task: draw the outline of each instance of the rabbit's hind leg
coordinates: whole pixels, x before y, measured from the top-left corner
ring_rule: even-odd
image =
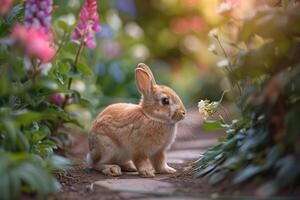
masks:
[[[112,140],[111,138],[105,135],[98,134],[93,140],[96,141],[96,145],[91,145],[95,148],[91,148],[90,152],[90,156],[93,162],[92,163],[92,167],[96,170],[101,172],[105,175],[114,176],[118,176],[122,175],[121,169],[119,165],[115,164],[116,162],[117,150],[118,152],[116,145]]]
[[[122,170],[122,171],[129,172],[136,172],[137,170],[137,169],[133,162],[131,160],[126,162],[125,163],[120,165]]]
[[[92,168],[104,174],[104,175],[113,176],[118,176],[122,175],[121,169],[119,165],[113,164],[105,164],[108,163],[115,163],[113,157],[113,155],[107,152],[106,153],[98,162],[94,162],[92,165]],[[91,155],[93,158],[93,152],[97,152],[95,151],[91,151]],[[97,153],[99,152],[98,150]]]

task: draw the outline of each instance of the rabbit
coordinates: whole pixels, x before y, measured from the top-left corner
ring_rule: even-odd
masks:
[[[137,88],[141,94],[140,104],[118,103],[110,105],[103,110],[96,118],[92,124],[89,136],[89,152],[87,155],[87,161],[90,166],[96,170],[101,172],[105,175],[114,176],[118,176],[122,175],[122,171],[128,171],[130,172],[137,171],[140,176],[145,177],[154,177],[156,173],[164,173],[168,174],[175,173],[175,169],[169,166],[166,162],[166,151],[174,141],[176,132],[176,125],[178,121],[183,120],[186,114],[186,110],[181,100],[175,92],[169,87],[157,84],[151,71],[147,65],[140,63],[135,70],[135,78]]]

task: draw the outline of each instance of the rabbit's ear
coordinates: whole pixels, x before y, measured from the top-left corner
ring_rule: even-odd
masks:
[[[138,68],[140,68],[144,70],[151,76],[153,84],[156,84],[156,82],[153,74],[151,70],[147,65],[143,63],[139,63],[137,67]]]
[[[143,69],[141,68],[136,68],[135,73],[136,84],[138,89],[142,94],[147,96],[151,94],[153,85],[154,85],[153,82],[151,75]]]

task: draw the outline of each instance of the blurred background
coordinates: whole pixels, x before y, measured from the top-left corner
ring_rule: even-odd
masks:
[[[96,76],[90,79],[91,84],[80,81],[74,82],[73,87],[79,90],[98,108],[92,111],[98,111],[103,107],[109,104],[120,101],[137,103],[140,96],[135,86],[134,77],[134,69],[138,63],[143,62],[149,65],[153,71],[159,84],[165,84],[173,88],[179,95],[187,107],[195,106],[199,99],[206,99],[215,100],[219,99],[223,91],[228,89],[228,83],[221,69],[217,68],[215,63],[220,59],[208,50],[211,42],[208,36],[208,32],[224,20],[223,16],[216,13],[217,6],[221,3],[217,0],[156,0],[148,1],[126,0],[102,0],[97,2],[101,20],[101,32],[97,34],[97,46],[95,50],[91,51],[85,49],[84,54],[81,59],[91,67]],[[63,19],[71,28],[75,22],[83,1],[71,0],[67,1],[56,1],[55,4],[60,8],[55,12],[54,23]],[[68,48],[65,52],[69,54],[77,48],[73,42],[68,42],[64,48]],[[91,83],[96,81],[96,87]]]
[[[107,105],[118,102],[138,103],[140,96],[135,84],[134,71],[138,63],[143,62],[150,66],[156,78],[157,83],[168,85],[176,91],[190,112],[184,123],[180,124],[184,135],[194,134],[189,138],[197,151],[194,158],[205,152],[195,164],[195,177],[208,177],[213,189],[216,183],[234,175],[233,184],[241,183],[255,176],[254,185],[258,185],[257,180],[268,180],[260,186],[259,192],[264,195],[273,195],[282,188],[291,188],[299,183],[300,137],[298,124],[300,116],[300,25],[300,0],[147,0],[97,0],[97,7],[101,23],[101,31],[88,29],[87,33],[80,34],[91,36],[96,32],[96,49],[89,49],[84,37],[75,41],[70,38],[73,31],[83,31],[76,25],[80,22],[95,26],[97,20],[89,17],[95,17],[94,8],[96,1],[86,0],[54,0],[52,11],[52,0],[0,0],[0,122],[0,188],[5,188],[0,192],[7,200],[17,196],[21,192],[36,192],[42,195],[52,194],[59,191],[59,182],[54,177],[52,171],[68,167],[73,163],[60,155],[68,155],[68,150],[73,146],[79,159],[87,152],[87,135],[91,122],[100,111]],[[85,1],[90,3],[88,16],[79,17],[80,10],[86,11]],[[219,144],[207,150],[208,146],[200,148],[201,144],[212,145],[218,140]],[[72,143],[72,135],[79,140],[78,145]],[[193,151],[183,154],[185,158],[191,155]],[[207,131],[215,132],[216,134],[201,134]],[[202,138],[212,139],[213,143],[209,143]],[[50,52],[51,56],[41,56]],[[45,27],[46,32],[39,32]],[[190,148],[190,143],[183,143]],[[27,23],[33,23],[26,28]],[[256,176],[261,174],[263,178]]]

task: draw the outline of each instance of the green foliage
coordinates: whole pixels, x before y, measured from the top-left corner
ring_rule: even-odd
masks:
[[[208,176],[211,184],[216,184],[228,177],[232,177],[232,183],[237,184],[254,179],[261,184],[257,191],[261,195],[273,195],[282,188],[293,187],[299,184],[300,171],[299,167],[299,139],[300,99],[299,83],[300,79],[300,62],[299,58],[300,50],[299,36],[300,32],[299,23],[300,17],[299,6],[289,6],[285,8],[276,8],[260,9],[252,16],[245,20],[239,32],[239,41],[256,47],[254,48],[240,50],[230,58],[231,68],[229,77],[232,83],[243,86],[241,97],[237,100],[243,115],[241,119],[234,121],[226,127],[226,136],[220,139],[220,144],[208,150],[194,165],[195,177]],[[206,121],[203,126],[205,130],[221,130],[224,126],[224,121]],[[261,45],[255,46],[253,41],[258,37],[264,41]]]
[[[9,12],[5,17],[5,18],[0,20],[0,37],[2,37],[8,34],[10,31],[11,26],[16,22],[20,21],[23,17],[24,13],[24,4],[16,4]]]
[[[64,144],[67,136],[64,132],[71,127],[82,127],[82,120],[79,120],[79,111],[68,108],[69,103],[77,108],[90,108],[91,104],[86,98],[82,98],[82,94],[76,90],[68,87],[69,79],[83,80],[87,77],[90,78],[93,73],[87,65],[81,62],[76,66],[74,66],[74,48],[79,48],[73,45],[73,49],[64,49],[62,43],[63,54],[58,49],[56,57],[53,60],[53,65],[48,74],[43,74],[39,72],[33,62],[34,58],[30,61],[33,67],[30,71],[24,68],[24,55],[19,49],[10,42],[9,34],[13,25],[18,22],[21,22],[24,14],[24,7],[23,2],[15,5],[7,15],[0,19],[0,122],[0,189],[1,199],[17,199],[23,191],[24,192],[44,197],[59,191],[60,185],[53,173],[64,169],[72,164],[69,160],[57,154],[65,148]],[[66,24],[59,22],[59,26],[63,31],[61,37],[58,33],[57,39],[65,39],[63,35],[69,35],[71,28]],[[52,99],[57,94],[62,94],[74,100],[70,103],[65,100],[65,102],[57,102]]]
[[[222,120],[217,121],[213,120],[205,120],[203,123],[202,128],[203,130],[208,131],[219,131],[226,130],[228,127],[227,123],[226,125]]]
[[[32,154],[24,153],[16,153],[0,152],[0,161],[1,165],[0,172],[1,179],[0,183],[1,193],[1,199],[17,199],[21,191],[31,192],[35,191],[41,196],[50,194],[58,191],[60,187],[58,182],[43,166],[46,162],[36,155]]]

